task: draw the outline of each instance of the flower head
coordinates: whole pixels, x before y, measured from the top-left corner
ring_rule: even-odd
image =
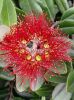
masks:
[[[16,25],[12,27],[10,33],[4,37],[4,38],[0,43],[0,50],[2,50],[6,51],[5,54],[4,54],[8,63],[6,66],[6,68],[12,69],[13,74],[24,77],[28,77],[26,78],[30,80],[31,84],[32,82],[32,80],[37,79],[39,77],[43,77],[45,73],[53,67],[54,69],[54,63],[56,63],[60,61],[71,61],[71,59],[68,55],[67,52],[70,47],[70,43],[64,38],[62,34],[58,29],[54,28],[52,28],[50,23],[47,22],[44,16],[42,16],[42,15],[37,18],[36,17],[31,15],[32,16],[25,16],[24,20],[20,22]]]

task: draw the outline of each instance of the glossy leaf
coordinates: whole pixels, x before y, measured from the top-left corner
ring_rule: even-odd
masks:
[[[55,7],[54,0],[45,0],[49,13],[50,13],[50,18],[51,16],[53,20],[55,17],[55,12],[54,14],[55,10]]]
[[[64,13],[61,18],[61,20],[63,20],[69,17],[74,14],[74,7],[72,7],[70,8],[64,12]]]
[[[44,13],[48,15],[49,18],[53,21],[57,12],[55,8],[56,8],[54,2],[54,0],[37,0],[37,2],[41,7],[42,8]]]
[[[4,0],[3,5],[2,11],[1,14],[1,20],[2,24],[8,25],[9,26],[17,23],[17,17],[15,7],[12,1],[10,0]]]
[[[63,0],[54,0],[56,3],[58,7],[62,14],[63,13],[64,13],[66,9],[64,7],[61,1]]]
[[[60,21],[59,26],[62,28],[70,27],[74,27],[74,20],[72,19],[68,19]]]
[[[69,7],[68,0],[61,0],[61,1],[63,5],[66,10],[70,8]]]
[[[20,7],[23,9],[26,14],[32,14],[33,12],[38,15],[41,13],[42,13],[42,8],[37,4],[35,0],[19,0]]]

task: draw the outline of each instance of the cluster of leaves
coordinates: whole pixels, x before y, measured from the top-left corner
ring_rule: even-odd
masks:
[[[73,1],[71,0],[0,0],[0,24],[8,25],[9,26],[14,24],[17,23],[17,16],[19,15],[23,15],[33,13],[38,16],[38,15],[43,13],[47,14],[48,19],[52,21],[56,27],[60,27],[60,29],[64,32],[69,35],[70,40],[72,43],[73,44],[72,49],[70,54],[74,60],[74,44],[73,40],[74,28],[74,12]],[[0,100],[47,100],[51,99],[56,100],[74,100],[74,66],[74,62],[69,63],[65,62],[63,62],[63,66],[62,70],[61,67],[57,66],[56,66],[60,73],[60,75],[58,75],[56,74],[54,69],[52,69],[55,74],[56,75],[52,77],[51,75],[49,76],[47,72],[45,75],[45,76],[48,81],[48,84],[46,81],[40,89],[34,92],[30,91],[28,92],[29,89],[25,91],[20,93],[16,90],[15,85],[15,76],[9,76],[9,73],[3,71],[3,66],[0,65]],[[65,88],[66,86],[67,92],[71,92],[71,95],[67,93],[66,94]],[[61,84],[57,87],[55,86],[59,84]],[[56,89],[53,91],[54,87]],[[18,88],[20,87],[19,85]],[[61,85],[62,83],[62,87]]]

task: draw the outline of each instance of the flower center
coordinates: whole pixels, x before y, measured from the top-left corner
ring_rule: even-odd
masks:
[[[21,49],[16,50],[16,52],[17,52],[23,56],[24,53],[25,55],[25,51],[27,53],[26,58],[25,56],[26,60],[31,61],[42,61],[42,55],[44,55],[47,60],[49,57],[49,46],[48,42],[44,40],[44,42],[40,42],[42,41],[37,38],[33,38],[35,39],[31,40],[28,42],[26,40],[22,40],[21,42],[22,44],[21,45]]]
[[[33,41],[30,41],[27,45],[28,48],[32,48],[33,46]]]

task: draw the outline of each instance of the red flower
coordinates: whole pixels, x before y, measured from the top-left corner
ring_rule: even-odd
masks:
[[[0,42],[0,50],[4,50],[7,52],[4,54],[8,62],[8,65],[6,67],[13,71],[13,74],[20,76],[24,77],[23,78],[27,77],[31,83],[30,84],[32,85],[33,80],[39,77],[43,77],[45,73],[53,67],[54,69],[54,63],[56,63],[60,61],[71,61],[71,59],[68,55],[67,52],[70,47],[70,43],[66,40],[58,29],[52,28],[50,23],[47,23],[47,22],[44,16],[41,15],[39,18],[37,18],[34,16],[26,16],[23,21],[20,22],[16,25],[11,28],[11,32],[7,35],[4,37],[3,41]]]

